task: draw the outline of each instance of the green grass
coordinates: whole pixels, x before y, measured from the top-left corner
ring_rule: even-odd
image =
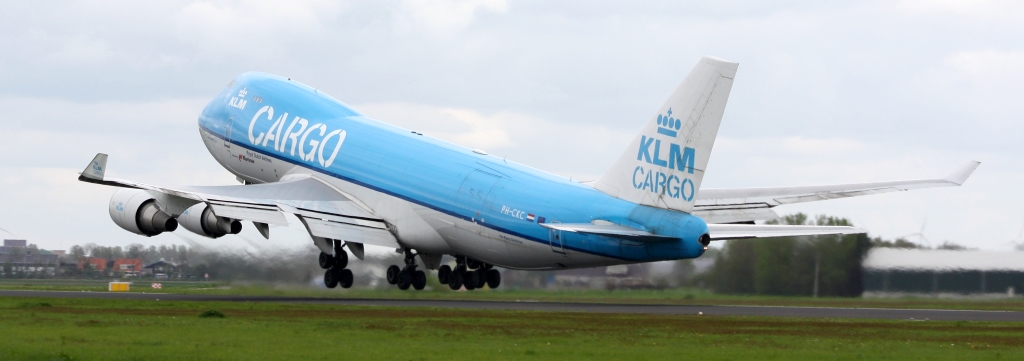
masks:
[[[885,359],[908,360],[1024,359],[1024,324],[972,322],[898,321],[643,315],[465,310],[262,303],[183,302],[77,299],[8,298],[0,298],[0,360],[208,360],[233,359],[286,360],[496,360],[511,359],[542,360],[611,359],[615,360],[716,359]]]
[[[159,290],[150,289],[151,281],[134,281],[133,292],[260,296],[352,298],[429,299],[487,300],[500,301],[525,301],[667,304],[713,305],[740,305],[891,308],[985,310],[1001,310],[1024,311],[1024,297],[982,300],[976,299],[944,299],[917,297],[864,299],[860,298],[827,298],[732,295],[719,295],[700,289],[624,290],[609,291],[603,290],[535,290],[483,289],[470,292],[455,292],[436,284],[436,280],[431,279],[432,287],[424,291],[401,291],[394,287],[386,287],[382,289],[324,289],[306,286],[284,285],[234,285],[226,283],[204,282],[158,281],[164,286]],[[1,280],[0,288],[4,290],[42,290],[107,292],[107,281],[30,280]]]

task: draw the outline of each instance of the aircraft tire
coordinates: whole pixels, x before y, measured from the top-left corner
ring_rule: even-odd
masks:
[[[328,269],[332,267],[334,263],[334,258],[332,255],[322,252],[321,252],[318,259],[319,265],[322,269]]]
[[[463,287],[464,279],[464,272],[457,271],[453,271],[449,276],[448,284],[451,290],[458,290]]]
[[[348,261],[349,261],[347,252],[341,249],[336,249],[337,253],[334,259],[334,267],[339,269],[343,269],[347,267]]]
[[[465,272],[465,279],[464,284],[467,290],[472,290],[476,289],[480,282],[479,273],[474,271]]]
[[[482,268],[474,272],[478,274],[477,278],[478,280],[476,286],[477,289],[482,289],[487,283],[487,270],[486,270]]]
[[[426,285],[427,280],[425,272],[421,271],[415,271],[413,274],[413,280],[412,284],[415,290],[423,290]]]
[[[342,288],[347,289],[352,286],[354,281],[354,277],[352,271],[348,269],[342,269],[338,271],[339,277],[339,284]]]
[[[332,269],[328,269],[324,275],[324,282],[326,287],[332,289],[338,286],[338,278],[336,272]]]
[[[400,278],[401,270],[398,266],[392,265],[387,269],[386,277],[387,283],[394,285],[398,283]]]
[[[400,272],[399,277],[397,285],[400,290],[407,290],[411,286],[412,280],[412,276],[410,272]]]
[[[452,274],[452,270],[450,266],[444,265],[439,268],[438,273],[438,279],[441,284],[448,284],[449,278]]]
[[[486,272],[486,281],[489,288],[494,289],[498,288],[500,284],[501,280],[501,276],[499,270],[491,269]]]

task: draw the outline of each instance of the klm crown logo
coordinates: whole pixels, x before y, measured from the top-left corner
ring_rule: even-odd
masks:
[[[657,133],[665,135],[672,137],[677,137],[678,133],[677,132],[681,127],[681,120],[679,119],[672,118],[672,112],[671,108],[667,111],[667,115],[663,115],[659,114],[657,120],[658,128]]]
[[[239,91],[238,96],[240,98],[245,98],[245,97],[247,94],[247,88],[244,88]]]

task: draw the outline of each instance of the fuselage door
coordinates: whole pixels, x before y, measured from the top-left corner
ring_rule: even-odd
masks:
[[[563,244],[563,231],[554,229],[549,229],[549,244],[553,252],[565,255],[565,252]],[[560,223],[559,221],[555,220],[549,220],[549,223]]]
[[[494,239],[495,235],[485,226],[487,222],[494,222],[488,218],[495,215],[490,210],[496,190],[501,188],[501,177],[474,169],[464,180],[456,197],[457,207],[461,208],[468,219],[457,221],[459,231],[455,235],[461,246],[470,251],[494,253],[495,252],[506,252],[505,243]]]
[[[477,170],[475,170],[468,175],[461,185],[457,199],[458,206],[467,210],[471,217],[474,223],[480,222],[490,207],[493,196],[492,192],[500,179],[499,176]]]
[[[234,115],[229,115],[225,123],[224,138],[223,144],[225,155],[224,154],[225,160],[224,165],[228,167],[230,171],[237,168],[238,156],[231,142],[231,138],[233,126],[233,122],[235,117]]]

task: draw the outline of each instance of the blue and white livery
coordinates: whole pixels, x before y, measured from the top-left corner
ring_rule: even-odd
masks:
[[[733,189],[701,189],[701,184],[739,64],[705,56],[607,172],[595,182],[581,183],[374,120],[326,94],[289,79],[261,73],[243,73],[205,107],[199,118],[200,135],[214,158],[244,184],[235,186],[163,186],[105,177],[107,155],[99,154],[79,176],[82,181],[122,187],[111,199],[109,212],[116,225],[145,237],[176,229],[179,223],[189,231],[212,238],[240,232],[243,220],[251,222],[264,237],[270,238],[269,225],[286,225],[285,212],[300,219],[318,248],[327,286],[351,287],[353,274],[347,269],[349,252],[362,259],[364,244],[402,249],[406,254],[405,265],[390,267],[387,280],[403,289],[424,287],[427,277],[415,260],[417,255],[425,268],[438,270],[439,279],[454,289],[500,285],[500,275],[494,266],[521,269],[563,269],[701,257],[712,240],[864,232],[852,227],[773,226],[757,225],[753,222],[777,217],[771,208],[778,205],[928,187],[961,185],[979,164],[973,161],[947,177],[936,179],[804,187]],[[442,255],[455,256],[457,266],[441,265]]]

